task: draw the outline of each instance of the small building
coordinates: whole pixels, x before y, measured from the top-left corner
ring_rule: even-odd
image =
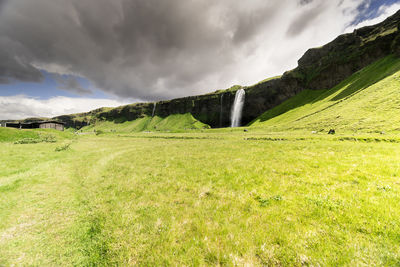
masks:
[[[9,127],[23,129],[34,129],[38,128],[45,129],[54,129],[62,131],[64,131],[64,123],[56,121],[38,121],[36,122],[29,122],[25,123],[17,122],[9,122],[5,123],[5,127]]]
[[[54,129],[62,131],[64,131],[64,123],[59,122],[55,121],[45,121],[43,122],[39,122],[39,128],[43,128],[46,129],[51,128],[49,129]]]

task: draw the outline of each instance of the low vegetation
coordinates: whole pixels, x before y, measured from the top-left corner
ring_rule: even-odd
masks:
[[[64,151],[69,149],[71,144],[72,143],[68,143],[63,145],[62,145],[55,148],[55,151],[58,152]]]

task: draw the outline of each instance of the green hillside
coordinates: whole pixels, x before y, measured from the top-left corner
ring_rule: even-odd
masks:
[[[210,128],[209,126],[195,119],[189,112],[185,114],[174,114],[164,118],[157,116],[151,117],[147,116],[132,121],[128,121],[118,122],[118,120],[114,121],[98,121],[91,125],[82,128],[83,133],[84,132],[96,130],[97,131],[99,130],[107,132],[113,131],[120,132],[130,132],[153,131],[179,131],[191,129],[199,129]]]
[[[0,142],[11,142],[19,140],[25,138],[39,139],[39,135],[38,133],[31,130],[21,130],[13,128],[10,128],[0,127]]]
[[[53,140],[54,141],[69,139],[73,137],[72,133],[68,131],[60,131],[52,129],[22,129],[10,128],[0,127],[0,142],[17,142],[23,140],[27,140],[33,142],[37,141],[37,142]]]
[[[249,124],[254,127],[267,128],[272,131],[291,131],[296,130],[319,131],[326,131],[331,128],[347,133],[356,132],[374,133],[383,132],[396,132],[400,131],[400,118],[399,114],[400,104],[400,59],[393,56],[389,56],[372,64],[353,75],[335,87],[329,90],[306,90],[302,92],[278,106],[266,112]]]

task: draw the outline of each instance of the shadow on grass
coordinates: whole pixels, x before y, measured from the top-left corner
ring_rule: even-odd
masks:
[[[1,193],[10,192],[14,191],[20,187],[22,183],[22,180],[20,179],[18,179],[14,181],[10,184],[8,184],[1,186],[0,187],[0,191]]]
[[[365,89],[393,74],[399,71],[400,69],[399,59],[392,56],[389,56],[373,64],[368,66],[361,71],[356,73],[346,80],[346,84],[342,85],[341,87],[348,85],[346,89],[341,92],[331,100],[333,101],[337,101],[360,92]]]

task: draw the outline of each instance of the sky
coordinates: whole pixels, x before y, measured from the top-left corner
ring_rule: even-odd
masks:
[[[64,0],[0,0],[0,120],[33,117],[49,117],[86,111],[105,106],[112,107],[137,102],[150,102],[206,93],[236,85],[250,85],[266,78],[278,75],[297,66],[297,61],[309,48],[322,46],[341,34],[350,32],[359,27],[379,23],[400,9],[400,0],[249,0],[243,1],[229,0]]]

